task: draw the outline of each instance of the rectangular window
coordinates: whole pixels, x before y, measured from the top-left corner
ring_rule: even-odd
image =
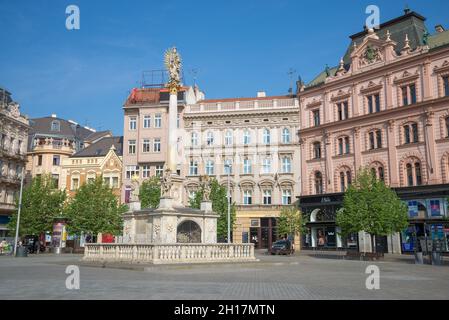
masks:
[[[224,163],[224,174],[232,174],[232,161],[230,159],[226,159]]]
[[[143,118],[143,128],[150,128],[151,126],[151,116],[149,115],[145,115]]]
[[[375,145],[374,132],[370,132],[369,135],[369,137],[370,149],[374,149],[375,147]]]
[[[79,178],[72,178],[71,190],[77,190],[79,187]]]
[[[314,126],[319,126],[320,124],[320,114],[319,110],[314,110],[313,113],[313,120]]]
[[[376,94],[375,97],[375,108],[376,112],[380,112],[380,98],[379,94]]]
[[[339,139],[338,140],[338,154],[341,155],[343,154],[343,139],[341,138]]]
[[[148,165],[142,165],[142,178],[149,178],[150,176],[150,166]]]
[[[418,125],[415,123],[412,124],[413,141],[414,143],[419,142],[418,129]]]
[[[212,160],[208,160],[206,163],[206,175],[214,175],[214,162]]]
[[[251,160],[249,159],[244,159],[244,174],[251,174],[252,170],[251,164]]]
[[[155,128],[161,128],[162,126],[162,115],[160,114],[156,114],[155,117]]]
[[[59,174],[52,174],[53,186],[54,188],[58,188],[59,186]]]
[[[263,193],[263,204],[266,205],[271,205],[272,201],[272,191],[270,190],[264,190]]]
[[[282,169],[283,173],[291,173],[291,159],[288,157],[284,157],[282,160]]]
[[[267,158],[266,157],[263,161],[263,166],[262,164],[263,169],[263,173],[267,174],[270,173],[271,173],[271,159]]]
[[[408,101],[408,96],[407,87],[403,87],[401,88],[402,94],[402,98],[403,106],[405,106],[409,104]]]
[[[198,144],[198,134],[196,132],[192,132],[191,137],[191,145],[193,146],[197,146]]]
[[[373,113],[373,96],[367,96],[368,106],[368,112],[369,114]]]
[[[246,145],[250,144],[250,132],[247,130],[244,131],[243,140],[243,144]]]
[[[345,143],[345,154],[349,154],[350,152],[350,146],[349,137],[345,137],[344,139]]]
[[[337,109],[338,119],[339,121],[343,120],[343,115],[342,104],[340,103],[337,104]]]
[[[161,150],[161,140],[160,138],[156,138],[154,139],[153,150],[155,152],[160,152]]]
[[[146,153],[150,152],[150,139],[143,139],[143,147],[142,152]]]
[[[136,141],[134,140],[129,140],[128,143],[128,153],[131,155],[136,153]]]
[[[43,158],[43,156],[42,155],[38,155],[38,161],[37,165],[40,166],[42,166]]]
[[[58,155],[53,155],[53,166],[59,166],[60,164],[60,156]]]
[[[282,193],[282,203],[283,205],[287,205],[291,204],[291,190],[287,189],[288,190],[283,190]]]
[[[198,163],[195,161],[190,161],[189,171],[189,175],[194,176],[198,175]]]
[[[321,144],[318,142],[317,142],[313,144],[314,154],[314,158],[316,159],[320,159],[321,157]]]
[[[376,132],[376,136],[377,148],[382,148],[382,134],[380,130],[379,130],[377,131]]]
[[[163,174],[163,165],[157,165],[156,168],[156,175],[157,177],[161,177]]]
[[[346,100],[343,104],[343,113],[344,119],[348,119],[349,117],[349,110],[348,103]]]
[[[409,144],[411,142],[410,137],[410,128],[407,124],[405,127],[404,125],[404,142],[405,144]]]
[[[416,104],[417,100],[416,95],[416,88],[415,84],[411,84],[409,87],[410,92],[411,104]]]
[[[180,126],[180,115],[178,112],[177,117],[177,127],[179,130]]]
[[[137,128],[137,118],[135,117],[130,117],[129,120],[129,130],[136,130]]]
[[[126,177],[127,179],[131,179],[134,175],[138,175],[139,174],[139,170],[138,166],[132,165],[130,166],[126,166]]]
[[[117,188],[119,187],[119,178],[117,177],[112,177],[112,188],[116,189]]]
[[[444,78],[443,76],[444,90],[444,95],[447,97],[449,97],[449,76],[445,76]]]
[[[252,191],[250,190],[244,190],[244,204],[247,205],[251,205],[252,203]]]

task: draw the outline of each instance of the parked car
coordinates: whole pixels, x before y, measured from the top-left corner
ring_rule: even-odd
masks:
[[[294,253],[293,252],[293,248],[292,250],[291,242],[287,240],[279,240],[272,244],[271,253],[272,255],[276,255],[285,254],[285,255]]]

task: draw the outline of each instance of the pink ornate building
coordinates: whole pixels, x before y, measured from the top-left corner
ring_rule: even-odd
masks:
[[[310,216],[309,233],[304,240],[305,246],[314,247],[322,246],[332,248],[357,246],[362,250],[371,250],[368,235],[361,233],[342,240],[338,235],[338,228],[335,224],[335,212],[340,206],[344,191],[354,178],[359,168],[368,167],[381,179],[396,190],[399,196],[408,204],[411,224],[409,230],[385,239],[379,238],[377,244],[390,252],[411,251],[413,246],[409,239],[413,231],[425,235],[442,237],[448,250],[449,230],[444,218],[448,217],[447,198],[449,193],[449,32],[438,25],[434,34],[429,34],[424,23],[425,18],[414,12],[406,11],[404,15],[382,24],[378,30],[367,30],[351,36],[351,44],[337,67],[327,69],[307,85],[298,82],[298,97],[300,105],[300,127],[302,194],[300,198],[302,210]]]

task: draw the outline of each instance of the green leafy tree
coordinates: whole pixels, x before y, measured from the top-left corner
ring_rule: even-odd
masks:
[[[63,210],[64,202],[66,198],[65,192],[55,188],[55,183],[50,175],[44,175],[33,178],[30,185],[24,187],[22,197],[22,206],[20,219],[19,234],[22,235],[38,235],[52,230],[54,218],[60,217]],[[7,227],[11,230],[16,230],[17,217],[19,204],[19,196],[16,199],[16,208]]]
[[[282,236],[286,234],[293,235],[301,233],[305,231],[305,222],[300,211],[297,207],[293,206],[284,206],[281,211],[278,219],[277,230],[278,236]]]
[[[374,176],[368,168],[365,168],[360,171],[352,185],[350,185],[345,194],[343,202],[343,206],[337,213],[336,221],[337,225],[341,227],[341,234],[344,236],[361,231],[370,234],[373,251],[375,252],[375,247],[374,240],[375,236],[386,236],[403,230],[408,226],[407,207],[398,197],[395,192]]]
[[[122,230],[123,221],[122,214],[127,211],[127,206],[119,204],[119,201],[111,188],[103,182],[103,176],[98,176],[94,181],[82,185],[77,191],[75,195],[69,202],[66,209],[66,217],[69,219],[68,228],[69,233],[80,235],[82,232],[88,234],[95,235],[99,233],[107,233],[115,235],[120,234]]]
[[[217,237],[223,239],[227,237],[228,219],[228,207],[227,188],[220,185],[216,179],[211,179],[210,183],[211,187],[210,199],[212,203],[212,207],[213,211],[219,215],[217,223]],[[199,189],[196,193],[194,198],[190,199],[190,207],[199,209],[203,196],[203,190]],[[231,218],[230,227],[232,232],[235,221],[236,211],[235,203],[232,203],[230,213]]]
[[[149,179],[143,182],[139,189],[139,199],[141,203],[142,208],[155,208],[159,205],[161,192],[160,181],[159,177],[154,176]]]

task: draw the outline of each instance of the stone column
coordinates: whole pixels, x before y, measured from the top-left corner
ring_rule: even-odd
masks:
[[[425,116],[424,123],[425,137],[424,135],[426,149],[427,169],[427,178],[429,184],[435,184],[442,183],[438,177],[441,177],[441,174],[439,174],[439,167],[436,163],[436,149],[435,136],[433,128],[433,118],[434,114],[432,110],[427,110]]]
[[[177,88],[170,88],[169,109],[169,120],[168,129],[169,133],[168,146],[169,146],[168,151],[167,168],[171,170],[172,174],[176,172],[177,161],[177,113],[178,109],[177,102]]]
[[[360,134],[360,128],[356,126],[353,130],[354,151],[354,163],[355,167],[354,168],[354,176],[355,178],[356,174],[361,167],[362,166],[361,159],[361,155],[362,149],[361,151]]]
[[[398,163],[396,149],[396,126],[394,120],[388,120],[387,130],[388,150],[388,155],[389,161],[388,165],[389,167],[389,171],[390,187],[397,187],[400,185],[399,178],[399,171],[400,169]]]

